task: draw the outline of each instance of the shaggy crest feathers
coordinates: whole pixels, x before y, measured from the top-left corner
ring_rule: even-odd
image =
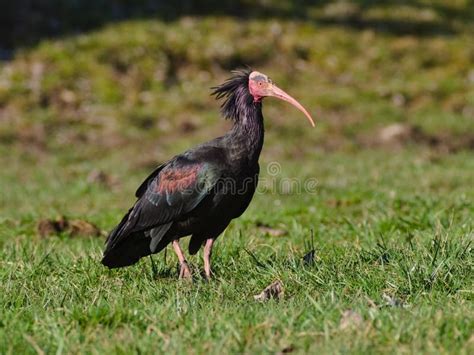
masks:
[[[226,119],[230,119],[237,122],[241,116],[246,114],[246,110],[253,104],[253,98],[248,89],[249,76],[252,71],[251,69],[244,69],[232,71],[234,75],[226,80],[223,84],[212,88],[212,94],[218,99],[224,98],[224,101],[221,105],[221,113]]]

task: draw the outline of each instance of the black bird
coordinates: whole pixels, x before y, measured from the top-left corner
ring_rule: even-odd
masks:
[[[136,191],[137,201],[120,222],[110,233],[107,239],[102,263],[110,268],[122,267],[134,264],[142,257],[160,252],[171,242],[180,263],[180,278],[192,276],[190,270],[179,244],[179,238],[190,235],[189,252],[193,256],[204,244],[204,268],[207,279],[211,276],[210,260],[213,243],[229,224],[231,220],[240,216],[247,208],[254,194],[258,182],[259,166],[258,161],[264,141],[264,127],[262,111],[262,99],[270,95],[291,103],[303,112],[314,127],[314,123],[308,112],[296,100],[279,88],[265,75],[256,71],[233,71],[233,76],[219,86],[212,88],[217,99],[225,99],[220,109],[224,117],[233,121],[233,127],[223,136],[202,144],[174,157],[157,168],[149,175]]]

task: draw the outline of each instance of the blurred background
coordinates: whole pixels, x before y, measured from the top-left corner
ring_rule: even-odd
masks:
[[[473,353],[473,315],[474,143],[474,2],[470,0],[347,0],[343,1],[271,0],[114,0],[0,0],[0,282],[3,288],[0,294],[0,353],[62,353],[157,353],[208,353],[224,348],[233,353]],[[99,263],[105,236],[135,201],[134,191],[155,166],[190,147],[225,133],[231,123],[221,118],[210,88],[223,82],[233,69],[247,65],[270,76],[279,86],[300,101],[313,114],[317,127],[312,129],[303,114],[289,104],[270,98],[264,100],[265,134],[259,189],[246,213],[232,222],[217,243],[214,261],[217,281],[190,288],[176,284],[176,258],[157,255],[158,274],[146,259],[130,268],[107,272]],[[285,301],[256,305],[252,296],[278,278],[285,284]],[[278,182],[315,182],[313,190],[272,189]],[[200,257],[189,258],[199,268]]]
[[[288,105],[269,99],[264,104],[267,133],[262,161],[283,160],[301,162],[311,176],[317,175],[317,163],[311,167],[307,162],[333,153],[350,155],[362,151],[375,151],[394,156],[407,149],[432,159],[474,149],[474,5],[472,1],[306,1],[268,0],[212,1],[91,0],[17,1],[3,2],[0,17],[0,148],[2,165],[11,167],[3,173],[4,183],[17,183],[19,179],[33,179],[40,187],[43,181],[67,181],[67,176],[112,179],[108,174],[116,174],[118,180],[136,174],[142,176],[160,162],[194,144],[222,134],[230,125],[219,117],[218,104],[210,95],[210,87],[222,83],[232,69],[248,65],[267,74],[281,87],[300,100],[316,118],[317,128],[312,130],[300,113]],[[26,208],[16,194],[10,197],[4,190],[4,203]],[[35,178],[27,169],[43,172]],[[63,204],[52,209],[65,208]]]

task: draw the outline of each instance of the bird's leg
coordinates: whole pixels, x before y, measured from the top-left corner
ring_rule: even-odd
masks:
[[[175,252],[178,257],[180,265],[180,269],[179,278],[186,278],[188,279],[192,277],[192,275],[189,267],[186,260],[183,252],[180,247],[179,242],[179,240],[174,240],[172,243]]]
[[[211,265],[210,261],[212,253],[212,249],[215,239],[211,238],[210,238],[208,239],[207,239],[205,244],[203,257],[204,261],[204,266],[205,276],[208,281],[211,277]]]

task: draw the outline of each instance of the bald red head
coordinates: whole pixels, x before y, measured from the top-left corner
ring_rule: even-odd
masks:
[[[280,99],[288,102],[297,108],[304,113],[313,127],[316,126],[311,116],[303,106],[296,100],[284,91],[276,86],[266,75],[256,71],[252,71],[249,76],[249,90],[254,99],[255,102],[260,102],[264,97],[271,96],[276,97]]]

